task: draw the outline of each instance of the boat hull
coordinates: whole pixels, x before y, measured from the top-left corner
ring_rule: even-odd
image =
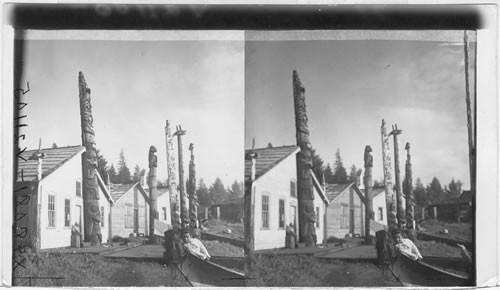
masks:
[[[474,284],[471,278],[466,276],[453,273],[433,266],[424,262],[414,261],[403,255],[398,255],[390,267],[393,274],[403,285],[408,286],[473,286]]]
[[[245,275],[209,261],[205,261],[189,253],[185,258],[182,264],[179,265],[179,269],[190,283],[195,287],[206,286],[231,287],[245,287]]]

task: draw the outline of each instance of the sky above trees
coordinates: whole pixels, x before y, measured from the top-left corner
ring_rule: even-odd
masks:
[[[468,146],[465,97],[464,50],[459,37],[452,42],[434,37],[432,41],[400,40],[297,40],[305,34],[297,34],[280,41],[264,40],[246,41],[246,88],[245,97],[246,131],[245,146],[250,149],[254,137],[257,148],[264,147],[270,142],[275,146],[295,144],[295,132],[292,84],[292,71],[297,70],[305,92],[311,144],[326,163],[334,164],[336,150],[340,149],[344,165],[348,170],[353,164],[358,168],[364,168],[363,156],[365,145],[373,147],[373,178],[379,180],[383,179],[380,130],[382,118],[386,121],[390,133],[392,123],[404,131],[399,137],[400,165],[404,172],[404,163],[406,159],[405,143],[410,141],[414,180],[419,176],[426,185],[434,176],[446,184],[454,178],[462,181],[464,190],[469,188]]]
[[[114,164],[116,171],[122,149],[128,166],[132,171],[136,165],[147,170],[149,146],[156,145],[158,160],[158,180],[167,179],[165,132],[165,121],[170,120],[172,133],[179,124],[188,133],[183,136],[184,167],[186,175],[189,162],[189,144],[193,143],[198,178],[203,178],[211,182],[219,176],[225,184],[230,184],[235,180],[243,180],[244,129],[244,50],[243,33],[238,39],[234,33],[227,37],[220,33],[212,38],[209,32],[203,32],[203,40],[196,32],[177,34],[173,33],[164,41],[160,35],[146,40],[140,38],[148,33],[134,35],[109,32],[106,37],[118,39],[125,35],[124,40],[94,40],[92,34],[80,33],[66,41],[59,35],[53,40],[30,39],[25,42],[25,49],[22,84],[29,81],[31,90],[26,99],[28,106],[22,111],[27,115],[26,122],[30,125],[23,129],[27,138],[20,143],[29,149],[38,148],[38,140],[42,137],[42,147],[49,147],[55,142],[59,147],[81,144],[80,118],[78,93],[78,72],[82,71],[91,90],[96,146],[108,161],[108,165]]]

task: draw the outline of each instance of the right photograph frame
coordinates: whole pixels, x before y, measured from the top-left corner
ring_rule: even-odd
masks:
[[[476,118],[476,30],[426,31],[246,31],[245,42],[245,247],[248,259],[247,286],[334,286],[338,287],[367,286],[473,286],[476,280],[475,216]]]

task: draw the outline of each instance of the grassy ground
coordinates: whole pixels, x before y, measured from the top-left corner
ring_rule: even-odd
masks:
[[[253,268],[249,274],[250,279],[247,286],[264,287],[262,286],[301,287],[325,287],[382,286],[401,286],[387,273],[384,275],[381,269],[372,263],[345,262],[334,260],[329,261],[319,260],[311,256],[287,255],[257,255],[253,264]]]
[[[203,243],[207,249],[211,256],[215,256],[238,257],[244,257],[244,252],[243,248],[235,246],[225,242],[221,242],[216,240],[211,241],[207,240],[204,240]]]
[[[221,220],[214,219],[207,221],[207,228],[208,226],[207,232],[216,234],[220,234],[231,238],[242,240],[244,239],[244,227],[243,223],[233,223]],[[231,230],[231,234],[223,232],[228,229]]]
[[[88,254],[67,254],[47,253],[35,254],[31,252],[26,252],[16,259],[22,259],[26,258],[25,268],[18,267],[15,272],[15,277],[62,277],[65,279],[59,280],[32,280],[32,286],[84,286],[88,287],[107,286],[125,287],[126,286],[171,286],[176,287],[189,286],[187,282],[178,274],[165,267],[160,263],[140,261],[134,261],[122,259],[108,259],[98,255]],[[28,279],[15,279],[14,283],[19,286],[25,286],[29,285]]]
[[[447,228],[449,235],[456,236],[469,241],[472,241],[473,237],[472,228],[472,223],[447,223],[435,220],[426,220],[420,225],[424,228],[424,232],[435,233],[439,233],[443,230]]]

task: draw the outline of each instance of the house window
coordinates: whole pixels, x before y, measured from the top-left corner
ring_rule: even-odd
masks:
[[[316,207],[316,228],[319,228],[320,226],[320,211],[319,207]]]
[[[341,204],[340,219],[340,227],[346,229],[344,228],[349,228],[349,209],[347,204]]]
[[[290,183],[290,189],[291,197],[296,197],[296,182],[295,180],[291,180]]]
[[[104,219],[105,215],[104,212],[104,208],[105,207],[101,206],[101,227],[104,227],[105,225],[105,217]]]
[[[285,200],[281,199],[279,201],[279,228],[285,228]]]
[[[76,183],[76,196],[77,196],[81,197],[82,195],[82,191],[81,182],[77,180]]]
[[[48,227],[55,227],[55,195],[48,195]]]
[[[381,221],[383,220],[383,209],[382,207],[378,207],[378,220]]]
[[[262,195],[262,228],[267,229],[269,229],[269,196],[265,195]]]
[[[69,199],[65,199],[64,212],[64,218],[65,216],[64,222],[64,226],[66,227],[70,227],[71,222],[70,207],[70,201]]]
[[[167,220],[167,214],[166,207],[162,207],[162,210],[163,220]]]
[[[131,205],[125,205],[125,228],[133,228],[133,209]]]

